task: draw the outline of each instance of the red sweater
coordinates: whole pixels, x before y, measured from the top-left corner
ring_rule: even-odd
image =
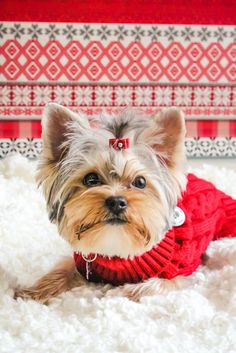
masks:
[[[125,283],[136,283],[154,277],[159,277],[169,279],[173,278],[179,275],[189,275],[194,272],[201,263],[201,258],[211,241],[226,236],[231,237],[236,235],[236,201],[229,196],[220,191],[212,184],[189,173],[187,187],[177,205],[185,212],[185,222],[180,226],[171,228],[160,243],[156,245],[149,251],[141,255],[126,259],[115,257],[110,258],[105,256],[97,255],[96,259],[89,263],[83,259],[82,255],[75,252],[74,257],[78,271],[90,281],[108,283],[115,285],[121,285]]]

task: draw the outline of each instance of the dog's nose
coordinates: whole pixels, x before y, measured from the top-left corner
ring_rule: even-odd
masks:
[[[127,199],[121,196],[112,196],[108,198],[107,198],[105,202],[106,207],[113,213],[116,215],[120,214],[122,212],[127,208],[128,204]]]

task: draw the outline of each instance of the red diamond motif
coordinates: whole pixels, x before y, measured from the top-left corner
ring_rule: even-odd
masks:
[[[39,43],[37,42],[32,41],[28,41],[25,46],[25,48],[24,48],[28,58],[31,60],[35,60],[38,55],[39,55],[40,51],[41,48],[37,47],[39,46]]]
[[[230,59],[231,60],[234,62],[236,61],[236,44],[231,44],[228,49],[227,51],[227,55]]]
[[[181,57],[182,55],[183,57],[183,49],[179,43],[171,43],[169,47],[169,49],[167,49],[167,53],[171,59],[171,60],[176,61],[178,61]]]
[[[58,65],[54,62],[51,62],[47,67],[45,71],[46,76],[50,79],[55,80],[59,78],[61,74],[61,70],[62,71]]]
[[[87,67],[87,75],[89,79],[94,80],[99,80],[101,77],[103,73],[101,68],[98,64],[98,63],[95,62],[93,63],[88,66]]]
[[[78,43],[80,42],[74,41],[72,42],[71,42],[67,45],[65,49],[65,53],[69,55],[67,56],[75,60],[75,59],[79,59],[78,58],[82,53],[82,46]]]
[[[195,63],[193,63],[189,65],[186,70],[186,74],[187,78],[191,81],[195,81],[199,79],[202,75],[202,71],[200,66]]]
[[[15,42],[11,41],[10,41],[8,45],[5,47],[5,51],[11,59],[14,59],[20,51],[18,47]]]
[[[123,54],[123,50],[120,48],[122,48],[120,44],[116,42],[114,43],[109,44],[108,48],[107,49],[108,53],[110,56],[112,60],[118,60],[121,56]]]
[[[77,63],[71,63],[69,67],[66,70],[68,78],[74,80],[78,80],[78,78],[79,78],[81,74],[81,70]]]
[[[226,71],[226,75],[229,80],[230,81],[235,83],[236,77],[236,64],[234,63],[232,64],[230,64]]]
[[[163,50],[161,44],[156,42],[154,42],[150,44],[147,48],[147,54],[152,60],[156,60],[160,58],[162,56],[163,52]]]
[[[6,77],[6,78],[11,80],[14,79],[18,78],[20,71],[19,67],[14,63],[16,62],[9,62],[7,66],[5,67]]]
[[[158,63],[152,63],[152,64],[148,66],[146,76],[147,74],[147,76],[150,80],[154,80],[155,81],[159,79],[162,75],[162,71],[158,65],[156,64]]]
[[[221,48],[219,43],[215,44],[211,44],[208,49],[207,52],[208,57],[212,60],[210,61],[217,61],[221,58],[222,54],[222,48]]]
[[[94,60],[98,60],[98,59],[103,53],[104,49],[100,43],[98,42],[90,42],[88,46],[87,47],[87,52],[90,57]]]
[[[187,50],[187,54],[189,58],[193,61],[199,61],[200,59],[203,55],[203,49],[202,51],[201,45],[200,43],[196,44],[197,43],[192,43]]]
[[[139,44],[137,43],[132,43],[128,46],[127,50],[127,54],[131,57],[132,60],[136,60],[140,59],[143,54],[143,49],[140,43]]]
[[[131,64],[127,67],[127,76],[128,76],[130,80],[134,81],[135,79],[135,81],[139,79],[140,79],[140,78],[143,74],[142,70],[139,65],[135,62]]]
[[[166,71],[166,75],[170,81],[174,81],[178,80],[181,76],[182,72],[180,68],[177,64],[178,63],[173,63],[168,66]]]
[[[60,54],[62,54],[62,49],[60,44],[56,41],[51,41],[45,48],[46,54],[48,54],[49,58],[54,60],[59,57]]]
[[[26,73],[29,75],[26,75],[27,79],[32,80],[32,79],[36,79],[41,75],[40,70],[40,68],[33,62],[31,62],[26,68]]]
[[[215,81],[219,79],[219,78],[222,74],[221,70],[220,69],[216,63],[214,63],[209,67],[207,69],[207,73],[205,74],[211,78],[209,79]]]
[[[123,73],[121,67],[115,62],[116,63],[112,63],[112,65],[108,68],[108,72],[107,72],[109,79],[114,80],[119,80],[121,77]]]

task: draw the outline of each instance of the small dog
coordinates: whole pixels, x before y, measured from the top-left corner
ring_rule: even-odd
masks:
[[[185,153],[184,140],[186,131],[183,114],[175,108],[166,110],[150,118],[139,116],[133,111],[125,110],[120,116],[88,121],[86,117],[81,117],[64,107],[51,103],[47,107],[42,123],[43,127],[43,150],[37,178],[44,191],[50,220],[57,224],[59,232],[71,245],[74,251],[74,258],[65,259],[50,272],[36,282],[34,286],[16,291],[16,297],[31,298],[45,303],[51,298],[86,281],[110,283],[119,287],[109,291],[108,295],[123,295],[136,300],[145,295],[152,295],[179,285],[183,277],[193,272],[200,264],[210,241],[223,236],[236,234],[236,201],[218,190],[211,184],[192,175],[185,176]]]

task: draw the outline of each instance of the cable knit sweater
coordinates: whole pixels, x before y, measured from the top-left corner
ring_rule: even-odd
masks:
[[[212,184],[189,173],[187,187],[178,203],[178,207],[182,209],[186,217],[184,223],[180,226],[174,227],[169,230],[161,242],[155,246],[149,251],[141,255],[126,259],[115,257],[109,258],[104,256],[98,255],[94,261],[90,262],[85,261],[81,254],[74,252],[74,258],[78,271],[90,281],[108,283],[115,285],[121,285],[125,283],[136,283],[150,278],[157,277],[171,279],[179,275],[189,275],[194,272],[201,263],[201,259],[210,242],[219,238],[236,236],[236,201],[229,196],[215,188],[216,187]]]

